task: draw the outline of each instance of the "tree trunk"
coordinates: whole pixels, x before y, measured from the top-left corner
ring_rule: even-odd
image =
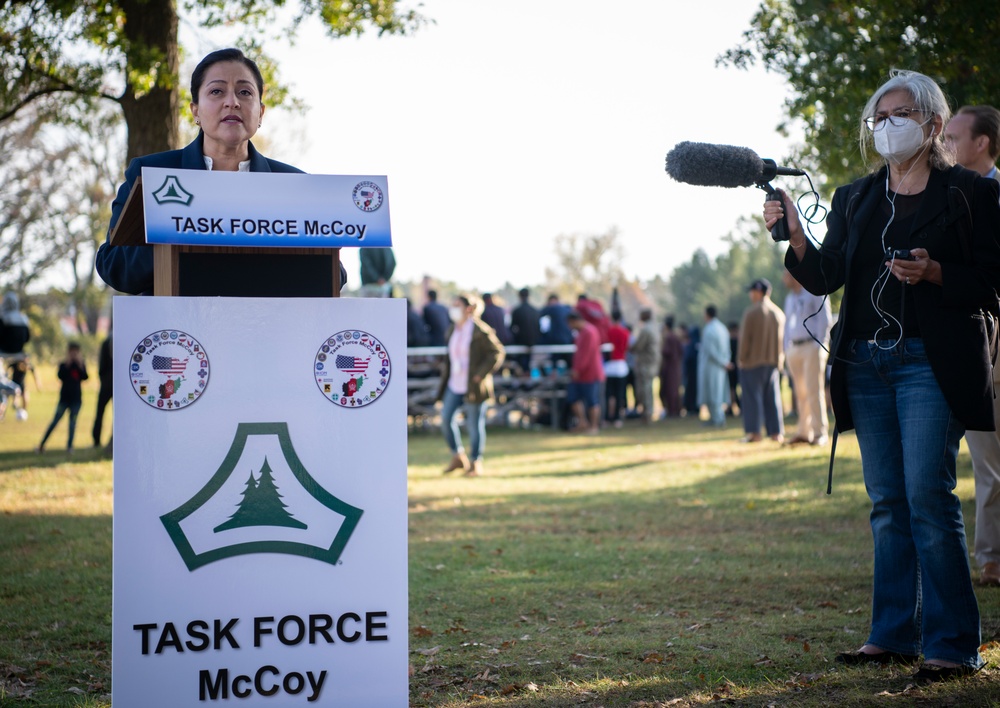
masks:
[[[129,80],[120,101],[127,125],[127,162],[137,156],[179,148],[179,83],[178,18],[176,0],[119,0],[126,17],[124,29],[127,40],[126,72],[155,73],[155,84],[149,91],[137,92],[135,87]]]

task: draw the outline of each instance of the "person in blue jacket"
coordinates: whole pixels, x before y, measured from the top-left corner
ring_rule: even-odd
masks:
[[[290,173],[302,173],[299,168],[262,156],[250,141],[261,126],[265,110],[262,100],[264,88],[261,72],[254,61],[234,47],[209,53],[196,67],[191,78],[191,111],[200,130],[196,139],[185,148],[140,157],[131,161],[113,204],[108,238],[120,218],[124,205],[143,166],[197,170]],[[231,295],[318,296],[332,292],[330,258],[329,254],[272,256],[263,254],[183,254],[181,289],[185,295]],[[107,242],[98,249],[95,266],[103,280],[117,291],[134,294],[153,294],[153,254],[150,246],[112,246]],[[340,287],[346,283],[346,271],[340,266]]]

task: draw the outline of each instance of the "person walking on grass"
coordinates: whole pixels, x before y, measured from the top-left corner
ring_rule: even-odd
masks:
[[[483,473],[482,457],[486,440],[486,411],[489,400],[494,397],[493,374],[500,368],[505,356],[505,349],[492,328],[481,320],[482,300],[467,293],[455,296],[450,314],[452,325],[447,335],[448,355],[442,360],[442,373],[436,400],[442,401],[441,425],[445,440],[452,454],[452,459],[444,470],[445,475],[459,469],[472,478]],[[460,409],[463,413],[469,439],[469,452],[467,456],[463,445],[457,414]]]
[[[59,365],[57,375],[61,383],[61,387],[59,401],[53,418],[36,450],[40,454],[45,451],[45,445],[50,435],[65,413],[69,411],[69,425],[67,441],[67,450],[72,453],[77,418],[82,402],[82,382],[88,379],[88,374],[82,357],[80,345],[75,342],[69,342],[67,349],[66,357]]]

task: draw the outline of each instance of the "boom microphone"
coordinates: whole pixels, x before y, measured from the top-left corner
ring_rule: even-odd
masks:
[[[755,152],[745,147],[689,142],[683,142],[676,145],[666,156],[666,172],[677,181],[700,186],[715,186],[728,188],[757,186],[767,192],[766,201],[782,201],[781,195],[768,183],[776,176],[804,176],[806,172],[793,168],[778,166],[774,160],[759,157]],[[788,241],[790,237],[787,222],[784,216],[770,229],[773,241]]]
[[[676,145],[666,156],[666,172],[677,181],[700,186],[716,186],[728,188],[762,186],[778,175],[789,176],[802,176],[806,173],[798,169],[777,166],[774,160],[760,158],[755,152],[746,147],[689,142],[683,142]]]

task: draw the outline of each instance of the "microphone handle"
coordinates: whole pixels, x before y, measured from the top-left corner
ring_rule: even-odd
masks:
[[[771,235],[774,242],[790,241],[790,234],[786,216],[783,215],[771,228]],[[778,201],[784,203],[781,194],[776,190],[767,190],[765,201]]]

